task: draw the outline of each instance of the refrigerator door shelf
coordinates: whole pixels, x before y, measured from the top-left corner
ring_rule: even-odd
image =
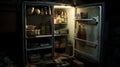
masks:
[[[99,17],[97,16],[92,18],[95,22],[99,22],[99,19],[98,21]]]
[[[89,19],[76,19],[76,21],[83,23],[84,23],[92,25],[97,25],[98,23],[97,19],[93,18]]]

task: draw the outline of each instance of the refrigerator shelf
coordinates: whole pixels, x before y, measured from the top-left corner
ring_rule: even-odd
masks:
[[[74,49],[74,50],[82,55],[82,56],[87,57],[86,60],[88,58],[94,61],[98,61],[97,60],[95,57],[95,55],[92,55],[83,51],[76,49]],[[89,59],[89,61],[90,61],[90,60]]]
[[[56,34],[53,36],[67,36],[69,34]]]
[[[74,39],[84,42],[91,43],[89,44],[85,44],[85,45],[96,48],[98,44],[99,43],[92,42],[87,40],[81,39],[75,37]]]
[[[78,21],[94,21],[96,20],[90,19],[75,19]]]
[[[97,25],[99,23],[94,19],[76,19],[76,21],[83,23],[94,25]]]
[[[26,37],[27,39],[38,38],[48,37],[52,37],[52,35],[36,35],[38,36],[33,36],[27,37],[29,36]]]
[[[67,24],[67,22],[63,23],[55,23],[55,25],[61,25],[59,24],[63,25],[61,24]]]
[[[52,46],[45,46],[43,47],[32,48],[28,48],[25,50],[30,51],[36,50],[47,49],[52,48]]]

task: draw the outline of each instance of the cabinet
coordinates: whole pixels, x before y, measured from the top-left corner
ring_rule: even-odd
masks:
[[[37,3],[31,2],[24,2],[23,5],[23,16],[22,14],[23,18],[23,40],[24,38],[23,42],[24,50],[23,49],[24,55],[24,64],[26,65],[33,66],[31,65],[36,66],[44,66],[42,67],[46,66],[44,65],[50,62],[51,61],[53,61],[54,57],[53,48],[54,50],[53,44],[54,40],[53,31],[53,12],[52,14],[53,10],[53,6],[49,4],[45,3],[41,3],[35,2]]]

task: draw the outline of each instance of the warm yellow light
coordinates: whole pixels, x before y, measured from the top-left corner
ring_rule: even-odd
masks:
[[[54,6],[54,8],[72,8],[72,6],[65,6],[62,5],[58,6]]]

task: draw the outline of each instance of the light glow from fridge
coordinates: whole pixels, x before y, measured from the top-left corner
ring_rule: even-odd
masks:
[[[54,8],[74,8],[71,6],[59,5],[61,6],[54,6]]]

